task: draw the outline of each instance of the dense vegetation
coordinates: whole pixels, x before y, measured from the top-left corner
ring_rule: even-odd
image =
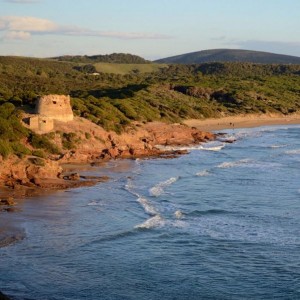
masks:
[[[74,56],[68,56],[70,55],[64,56],[56,57],[53,59],[60,61],[66,61],[78,63],[93,63],[102,62],[107,63],[128,64],[141,64],[150,63],[150,62],[139,56],[130,54],[120,53],[112,53],[114,54],[104,55],[98,55],[88,56],[86,55],[82,56],[78,55]]]
[[[38,135],[29,130],[21,125],[20,119],[21,115],[21,111],[17,109],[12,103],[6,102],[0,106],[0,154],[3,158],[7,158],[11,154],[13,153],[21,158],[25,155],[30,155],[30,154],[42,157],[44,154],[43,149],[48,152],[53,153],[59,153],[59,150],[51,143],[47,137]]]
[[[161,59],[155,62],[163,63],[192,64],[198,63],[196,64],[211,62],[246,62],[266,64],[300,64],[300,57],[270,53],[266,52],[245,50],[237,49],[215,49],[211,50],[206,50],[184,54]]]
[[[65,62],[52,60],[15,57],[0,57],[0,110],[6,112],[0,119],[0,125],[1,155],[6,157],[9,152],[22,153],[27,151],[13,144],[22,139],[26,139],[33,149],[48,149],[55,154],[58,150],[48,145],[48,140],[38,141],[34,134],[27,130],[23,129],[18,120],[18,109],[30,109],[39,95],[55,93],[71,95],[73,108],[75,114],[86,118],[106,129],[121,132],[131,121],[136,120],[143,122],[158,120],[169,122],[178,122],[186,118],[199,118],[214,117],[244,113],[262,113],[273,112],[287,114],[300,111],[300,65],[266,65],[247,63],[214,63],[186,65],[172,65],[159,68],[150,68],[149,72],[130,72],[123,75],[115,73],[100,72],[96,75],[91,75],[92,67],[96,68],[98,63],[85,64],[74,62]],[[64,136],[64,147],[69,149],[75,142],[68,136]],[[115,65],[116,70],[121,65]]]

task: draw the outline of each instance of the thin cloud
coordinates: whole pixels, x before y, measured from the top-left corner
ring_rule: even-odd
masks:
[[[131,32],[124,32],[106,31],[94,30],[73,26],[65,26],[57,24],[55,22],[45,19],[30,17],[8,16],[0,17],[0,31],[5,31],[4,38],[10,37],[8,38],[13,39],[11,38],[19,39],[26,36],[29,38],[32,35],[54,34],[58,35],[77,36],[83,36],[106,37],[121,39],[166,39],[170,38],[169,36],[160,34],[153,33]]]
[[[11,31],[7,32],[4,36],[4,39],[9,40],[26,40],[30,39],[31,35],[29,32],[19,31]]]
[[[5,17],[0,17],[0,30],[9,31],[23,31],[31,33],[47,33],[54,32],[59,30],[59,26],[54,23],[54,22],[44,19],[37,18],[31,17],[25,17],[7,16],[3,16]]]

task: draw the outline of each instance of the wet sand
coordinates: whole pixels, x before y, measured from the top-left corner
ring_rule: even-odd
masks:
[[[191,126],[204,131],[216,131],[225,129],[242,128],[248,128],[264,126],[275,125],[300,124],[300,114],[295,114],[286,116],[282,115],[274,114],[263,114],[261,115],[255,114],[243,115],[225,117],[216,119],[214,118],[202,120],[196,119],[191,119],[184,122],[186,125]]]

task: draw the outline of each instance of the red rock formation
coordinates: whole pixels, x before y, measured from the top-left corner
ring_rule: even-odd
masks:
[[[13,189],[18,190],[20,186],[30,188],[37,187],[45,189],[57,189],[94,184],[98,180],[82,180],[81,175],[68,177],[62,175],[63,170],[60,164],[68,162],[77,163],[82,163],[112,159],[121,158],[132,158],[150,156],[158,156],[173,157],[177,155],[186,153],[186,151],[167,152],[159,149],[156,145],[179,146],[185,146],[197,144],[215,139],[215,134],[200,131],[195,128],[191,128],[185,125],[177,124],[166,124],[158,122],[146,123],[148,124],[133,123],[131,127],[124,133],[120,135],[111,132],[107,132],[102,129],[97,130],[95,123],[94,125],[92,138],[80,143],[76,150],[67,151],[62,157],[53,157],[53,159],[42,160],[34,157],[21,160],[15,157],[2,162],[0,168],[0,180]]]

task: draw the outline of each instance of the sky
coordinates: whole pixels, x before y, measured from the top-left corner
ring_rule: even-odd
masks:
[[[0,55],[14,55],[40,57],[50,57],[64,55],[89,55],[119,53],[129,53],[138,55],[151,60],[202,50],[224,48],[257,50],[291,55],[300,56],[300,0],[0,0]]]

